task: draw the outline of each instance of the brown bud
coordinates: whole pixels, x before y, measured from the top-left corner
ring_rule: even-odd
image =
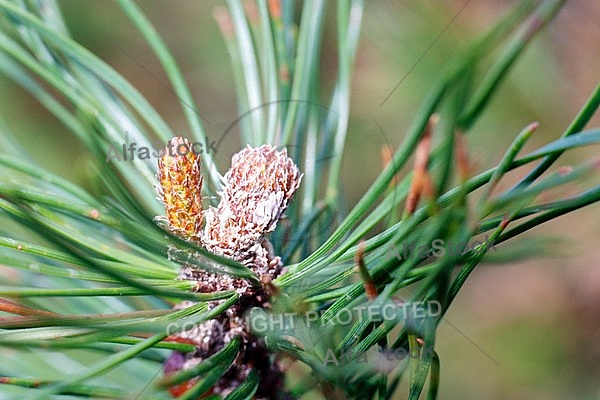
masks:
[[[258,255],[264,262],[267,256],[268,244],[263,242],[264,235],[275,230],[277,222],[283,215],[301,181],[302,175],[292,159],[288,157],[285,149],[279,151],[272,145],[264,145],[257,148],[248,147],[233,156],[231,168],[224,177],[226,182],[218,207],[206,211],[206,225],[202,243],[211,251],[242,261],[253,259]]]

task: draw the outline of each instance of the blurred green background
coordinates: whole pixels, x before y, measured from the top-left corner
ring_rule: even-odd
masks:
[[[600,214],[597,204],[547,224],[526,235],[551,238],[540,251],[525,248],[530,259],[516,263],[481,265],[470,278],[439,328],[438,345],[442,364],[441,399],[600,399],[600,247]],[[397,147],[428,89],[450,58],[492,25],[496,19],[517,2],[504,0],[470,1],[429,50],[430,45],[464,6],[465,0],[408,0],[404,1],[367,1],[353,82],[352,106],[343,181],[349,208],[357,200],[382,168],[381,146]],[[519,131],[530,122],[538,121],[541,126],[526,147],[525,152],[557,138],[600,79],[600,1],[570,0],[550,27],[534,41],[468,137],[470,156],[475,172],[494,165]],[[146,0],[138,2],[173,52],[198,104],[197,111],[210,122],[204,125],[210,138],[216,140],[239,115],[231,66],[212,11],[224,1],[173,0],[169,1]],[[116,69],[138,88],[182,137],[188,134],[177,97],[163,85],[168,81],[144,41],[112,2],[86,2],[67,0],[59,1],[73,37]],[[0,114],[5,117],[0,123],[14,133],[33,158],[52,171],[86,186],[88,156],[75,138],[32,98],[0,75]],[[325,31],[321,75],[324,93],[331,87],[336,63],[334,14],[330,13]],[[216,160],[223,172],[233,151],[239,150],[239,139],[230,134]],[[579,158],[593,158],[595,148],[576,151],[565,160],[574,162]],[[514,239],[498,247],[518,246],[520,239]],[[412,70],[383,105],[386,98],[409,71]],[[507,178],[498,189],[508,188],[511,182]],[[520,171],[508,176],[516,181]],[[592,125],[600,124],[598,115]]]

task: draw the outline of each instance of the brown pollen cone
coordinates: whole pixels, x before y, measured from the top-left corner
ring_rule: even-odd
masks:
[[[199,241],[199,233],[201,232],[203,219],[202,214],[203,209],[201,191],[202,187],[201,162],[200,156],[194,153],[191,142],[187,139],[179,137],[174,137],[169,142],[158,162],[158,175],[159,185],[158,192],[165,208],[169,229],[174,233],[187,240]]]

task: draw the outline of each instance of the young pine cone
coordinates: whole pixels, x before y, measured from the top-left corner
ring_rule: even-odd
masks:
[[[272,253],[270,245],[264,238],[266,234],[275,230],[277,223],[284,213],[300,183],[301,173],[285,150],[279,151],[274,146],[264,145],[257,148],[247,147],[233,156],[231,168],[225,176],[226,185],[221,195],[221,200],[217,208],[211,208],[205,212],[206,226],[201,240],[204,246],[212,252],[241,262],[260,274],[267,273],[273,275],[280,261]]]
[[[209,251],[241,262],[269,281],[280,273],[281,259],[273,254],[273,249],[265,236],[275,230],[277,223],[284,213],[300,183],[301,173],[285,150],[279,151],[274,146],[264,145],[257,148],[248,147],[233,156],[231,168],[225,176],[225,184],[218,206],[210,208],[202,213],[200,159],[194,153],[170,155],[166,153],[159,162],[159,192],[164,203],[169,227],[174,233],[187,240],[198,242]],[[268,351],[262,339],[253,336],[245,323],[244,312],[253,307],[268,307],[270,294],[259,287],[253,286],[246,280],[205,271],[190,263],[184,263],[179,275],[180,279],[197,281],[196,291],[207,292],[234,289],[241,295],[240,301],[215,319],[199,324],[191,330],[177,334],[178,339],[185,339],[196,344],[196,351],[189,353],[174,352],[165,365],[165,375],[192,367],[214,354],[235,337],[241,338],[242,347],[232,366],[211,391],[226,396],[245,380],[251,368],[259,374],[261,381],[257,396],[272,399],[278,398],[283,384],[283,374],[277,361]],[[195,384],[197,377],[171,389],[173,395],[179,396]],[[171,147],[189,147],[189,140],[174,137]],[[209,302],[210,309],[222,301]],[[178,308],[190,306],[182,303]],[[203,219],[206,223],[202,230]]]

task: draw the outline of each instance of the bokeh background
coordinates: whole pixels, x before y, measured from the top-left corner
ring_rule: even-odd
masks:
[[[482,264],[472,275],[437,331],[442,368],[440,399],[600,399],[600,229],[600,205],[595,205],[548,223],[523,236],[539,242],[514,239],[498,247],[499,256],[509,248],[521,248],[525,260]],[[367,1],[353,82],[352,106],[343,181],[349,208],[354,204],[382,168],[381,146],[395,147],[401,142],[414,114],[429,88],[450,58],[486,30],[517,1],[498,0],[474,1],[456,0],[405,0],[401,1]],[[600,1],[569,0],[555,21],[535,39],[469,136],[470,159],[476,172],[494,165],[519,131],[530,122],[539,121],[540,127],[524,150],[531,150],[557,138],[600,80]],[[208,136],[217,140],[239,115],[229,58],[213,15],[215,7],[224,5],[224,1],[173,0],[169,1],[145,0],[138,2],[172,50],[198,104],[197,111],[210,122],[205,125]],[[112,2],[88,2],[61,0],[61,6],[73,37],[129,79],[183,137],[188,133],[177,97],[163,85],[168,81],[142,38]],[[16,134],[31,156],[48,169],[86,186],[89,157],[74,137],[33,99],[0,75],[0,124]],[[336,64],[334,15],[330,12],[325,33],[321,74],[323,93],[331,87]],[[216,160],[224,170],[232,151],[239,149],[239,140],[231,135]],[[596,157],[597,147],[574,152],[565,162],[575,162]],[[502,182],[498,190],[506,188],[521,175],[517,171]],[[430,45],[464,6],[464,8],[429,50]],[[381,105],[410,69],[409,73],[392,95]],[[572,186],[573,191],[586,185],[583,181]],[[554,195],[568,196],[569,188]],[[591,125],[600,125],[598,114]]]

